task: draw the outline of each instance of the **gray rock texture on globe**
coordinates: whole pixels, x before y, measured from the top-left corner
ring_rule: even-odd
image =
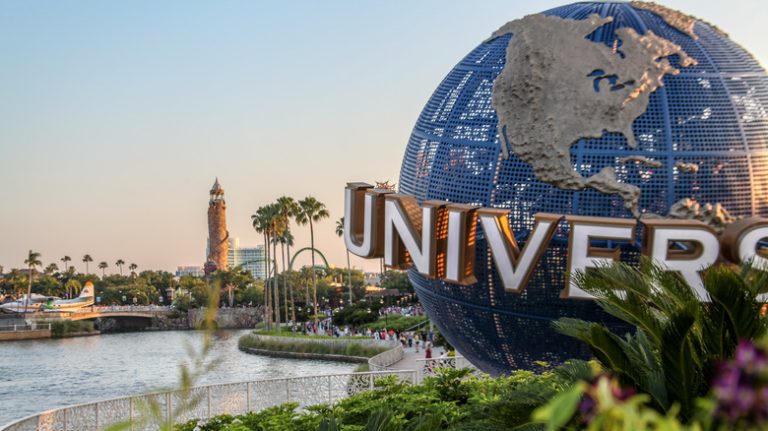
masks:
[[[519,243],[525,242],[537,212],[591,216],[651,218],[663,217],[699,219],[719,230],[740,216],[768,215],[768,78],[756,60],[716,27],[688,15],[651,3],[573,3],[504,24],[453,68],[434,93],[417,120],[405,153],[400,176],[400,191],[424,200],[432,199],[510,209],[510,222]],[[409,273],[420,299],[446,339],[483,371],[498,374],[517,368],[535,368],[536,361],[556,362],[589,354],[582,345],[551,330],[551,320],[566,316],[597,320],[621,327],[591,301],[560,299],[566,263],[567,226],[562,224],[523,294],[505,293],[493,266],[481,227],[477,231],[476,285],[462,286],[426,278],[413,271]],[[622,247],[623,260],[637,259],[636,244]]]

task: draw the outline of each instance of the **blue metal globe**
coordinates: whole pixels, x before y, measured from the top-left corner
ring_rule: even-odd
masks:
[[[687,197],[701,203],[720,203],[734,216],[768,216],[768,80],[765,71],[750,54],[713,26],[697,20],[694,26],[696,39],[670,24],[661,16],[633,3],[594,3],[569,4],[543,13],[579,21],[594,13],[614,20],[588,37],[591,41],[612,46],[617,28],[630,27],[643,36],[648,30],[676,44],[699,64],[680,68],[675,57],[669,59],[681,72],[663,77],[664,85],[652,93],[645,113],[631,123],[638,146],[631,149],[622,133],[605,133],[599,139],[582,139],[570,149],[572,167],[583,177],[590,177],[606,166],[614,166],[618,180],[641,188],[640,212],[665,215],[674,203]],[[537,179],[530,165],[513,154],[503,159],[497,129],[497,116],[492,104],[493,82],[505,66],[505,52],[513,35],[507,34],[481,44],[456,65],[438,87],[420,114],[406,149],[399,181],[400,191],[423,200],[437,199],[512,210],[509,219],[519,242],[524,243],[533,224],[534,212],[611,217],[632,217],[621,198],[591,189],[575,191],[561,189]],[[505,293],[494,267],[481,228],[477,238],[476,285],[462,286],[425,278],[412,270],[408,273],[426,310],[445,337],[465,357],[488,374],[502,374],[518,368],[535,368],[535,361],[557,362],[590,354],[584,345],[551,330],[551,322],[560,317],[574,317],[620,325],[590,301],[561,299],[559,295],[565,284],[567,227],[562,224],[523,294]],[[660,168],[619,161],[623,157],[641,155],[660,161]],[[631,259],[634,251],[623,251]]]

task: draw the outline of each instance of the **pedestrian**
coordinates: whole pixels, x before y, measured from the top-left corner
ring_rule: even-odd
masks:
[[[415,352],[418,353],[419,351],[420,338],[419,334],[416,334],[414,342],[415,342]]]
[[[425,357],[426,359],[430,359],[432,358],[432,354],[431,343],[427,342],[426,344],[425,353]]]

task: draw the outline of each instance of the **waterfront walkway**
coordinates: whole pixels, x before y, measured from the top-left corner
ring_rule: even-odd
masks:
[[[425,359],[425,352],[423,348],[420,348],[418,353],[416,352],[414,347],[404,348],[404,355],[402,359],[389,367],[389,369],[396,370],[412,370],[419,371],[422,366],[421,361],[417,361],[417,359]],[[437,347],[433,348],[432,355],[433,358],[439,358],[444,352],[443,348]]]

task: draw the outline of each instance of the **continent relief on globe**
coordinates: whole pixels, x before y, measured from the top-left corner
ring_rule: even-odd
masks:
[[[635,217],[639,217],[639,187],[618,181],[614,166],[606,166],[598,173],[586,179],[575,171],[570,161],[570,147],[583,138],[600,138],[606,131],[623,133],[631,149],[637,146],[631,124],[646,111],[651,93],[663,85],[662,79],[667,74],[674,75],[680,73],[665,57],[677,55],[683,67],[698,64],[681,47],[649,31],[643,36],[627,26],[614,31],[619,39],[612,48],[585,38],[600,27],[612,21],[611,17],[602,17],[595,13],[581,21],[537,14],[509,22],[493,33],[489,41],[509,33],[514,34],[506,49],[506,64],[493,84],[492,103],[498,117],[498,129],[503,156],[509,157],[509,146],[521,160],[530,164],[537,179],[566,190],[582,190],[589,187],[604,193],[621,196],[624,205]]]

